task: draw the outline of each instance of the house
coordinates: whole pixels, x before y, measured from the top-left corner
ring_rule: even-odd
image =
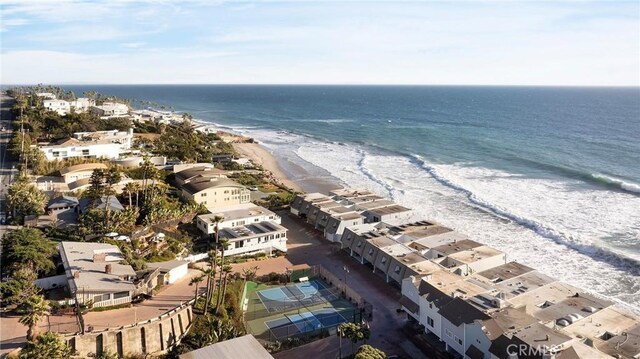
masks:
[[[141,156],[129,156],[123,157],[112,161],[115,165],[121,166],[125,168],[138,168],[145,161],[145,157]],[[165,156],[148,156],[146,158],[149,162],[155,166],[160,167],[164,167],[167,161]]]
[[[107,170],[108,166],[103,163],[87,163],[85,164],[81,164],[69,166],[62,168],[59,172],[65,183],[69,184],[81,179],[90,178],[95,170]]]
[[[188,273],[188,261],[180,260],[173,260],[169,261],[151,263],[147,263],[147,268],[154,269],[159,268],[162,279],[162,284],[172,284],[186,276]]]
[[[36,93],[36,96],[45,99],[56,99],[57,97],[54,93],[46,92],[39,92],[41,93]]]
[[[80,113],[88,111],[90,107],[95,105],[95,103],[92,99],[86,98],[78,98],[75,100],[70,102],[71,109],[72,107],[76,113]]]
[[[67,279],[70,292],[79,303],[86,304],[91,302],[94,307],[110,306],[129,303],[136,289],[134,282],[137,274],[129,264],[121,264],[124,258],[118,247],[110,244],[81,242],[61,242],[58,247]]]
[[[129,112],[129,106],[125,104],[113,102],[104,102],[102,105],[92,106],[89,109],[92,114],[105,118],[109,118],[126,116]]]
[[[550,358],[555,354],[569,348],[574,343],[575,339],[561,332],[545,326],[539,323],[534,323],[523,328],[506,333],[502,335],[493,341],[489,351],[495,358],[506,359],[517,357],[519,353],[526,353],[519,355],[526,358]]]
[[[232,161],[233,159],[233,155],[231,154],[220,154],[216,155],[213,155],[212,158],[212,162],[215,163],[228,163]]]
[[[238,255],[247,255],[259,253],[265,253],[271,256],[274,249],[283,252],[287,252],[287,229],[281,225],[277,223],[269,221],[264,221],[228,228],[219,229],[219,240],[228,240],[229,244],[226,248],[225,255],[233,256]]]
[[[47,160],[65,159],[75,157],[85,157],[114,159],[118,158],[121,154],[129,150],[131,146],[133,135],[133,130],[131,129],[127,132],[120,132],[116,130],[110,131],[88,132],[75,133],[73,138],[62,139],[56,142],[38,146]]]
[[[52,199],[47,203],[46,208],[47,212],[52,213],[57,213],[65,211],[74,210],[79,204],[77,197],[63,195]]]
[[[433,260],[454,272],[461,275],[468,275],[472,273],[489,269],[506,263],[506,255],[505,253],[494,248],[482,245],[474,248],[456,251],[443,258]],[[450,248],[456,246],[451,243],[446,245]],[[474,242],[469,240],[468,242]]]
[[[216,224],[213,220],[217,217],[221,218],[221,222],[217,223],[218,229],[239,227],[248,224],[269,221],[280,224],[282,218],[273,212],[263,207],[258,206],[252,203],[244,203],[236,205],[212,210],[208,214],[198,215],[196,219],[196,226],[205,234],[210,235],[215,233]]]
[[[203,166],[199,167],[195,167],[183,170],[175,173],[175,181],[177,186],[181,186],[192,181],[196,181],[215,178],[226,178],[228,172],[223,170],[218,169],[214,167],[208,167]]]
[[[80,199],[78,207],[77,206],[78,213],[82,214],[93,208],[98,209],[106,210],[107,208],[111,211],[116,212],[124,210],[123,206],[114,195],[108,197],[104,196],[96,200],[97,201],[92,208],[91,204],[91,199],[87,198]]]
[[[220,178],[204,178],[200,180],[192,180],[182,186],[182,197],[187,201],[194,201],[195,203],[202,204],[210,209],[226,207],[250,202],[250,192],[248,189],[236,182],[227,178],[218,177]]]
[[[70,103],[64,100],[56,99],[45,99],[43,102],[43,107],[49,111],[53,111],[57,113],[62,116],[64,116],[68,113],[69,113],[71,108]]]
[[[255,359],[273,359],[273,356],[250,334],[244,336],[216,343],[179,356],[180,359],[236,359],[240,358]]]

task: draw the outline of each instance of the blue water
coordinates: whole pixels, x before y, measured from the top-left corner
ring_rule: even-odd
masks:
[[[78,95],[87,90],[164,105],[193,114],[195,118],[214,123],[254,137],[275,153],[284,169],[289,171],[294,179],[329,176],[335,183],[372,189],[416,210],[416,216],[434,219],[506,252],[510,259],[516,259],[563,280],[638,307],[640,301],[640,88],[584,88],[389,86],[66,86]]]

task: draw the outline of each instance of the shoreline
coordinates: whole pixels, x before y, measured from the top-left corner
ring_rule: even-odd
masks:
[[[275,156],[264,147],[257,143],[233,143],[233,148],[240,154],[248,158],[257,165],[261,166],[266,170],[271,173],[276,180],[285,186],[297,192],[304,192],[301,186],[300,186],[294,181],[289,178],[282,170],[278,164]]]

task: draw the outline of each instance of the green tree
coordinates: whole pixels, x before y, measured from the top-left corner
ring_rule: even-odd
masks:
[[[42,295],[34,295],[29,297],[23,302],[19,304],[17,310],[21,315],[18,322],[28,327],[27,332],[27,340],[33,340],[36,334],[37,326],[41,319],[47,315],[48,315],[50,308],[49,304]]]
[[[3,265],[3,270],[9,271],[21,268],[30,270],[35,273],[45,273],[54,269],[55,267],[52,257],[56,252],[56,248],[55,243],[46,238],[40,230],[32,228],[25,228],[23,227],[7,233],[2,240],[2,252],[1,256]]]
[[[48,199],[46,195],[36,187],[30,183],[26,176],[21,175],[18,179],[9,189],[7,196],[7,204],[8,208],[20,222],[25,216],[32,215],[39,215],[44,213],[44,208]]]
[[[386,359],[387,355],[382,351],[376,348],[366,344],[361,346],[360,346],[354,358],[355,359]]]
[[[64,359],[69,358],[73,355],[73,351],[57,333],[53,332],[45,332],[37,337],[36,340],[28,341],[26,345],[21,351],[19,355],[20,359]]]
[[[370,330],[366,324],[362,323],[359,324],[357,323],[346,322],[339,325],[338,330],[341,336],[346,338],[350,340],[352,344],[352,353],[356,343],[360,341],[369,339],[370,335]]]
[[[222,288],[221,293],[219,289],[218,305],[217,309],[218,309],[224,305],[225,297],[226,296],[227,284],[228,275],[232,272],[232,267],[228,265],[224,265],[221,270],[223,274]]]
[[[0,283],[0,297],[3,305],[19,304],[25,301],[29,297],[38,294],[41,290],[35,286],[35,281],[37,277],[35,273],[28,269],[19,269],[14,272],[8,281]]]

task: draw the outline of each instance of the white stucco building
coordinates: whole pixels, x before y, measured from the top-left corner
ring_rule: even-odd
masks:
[[[73,138],[64,139],[56,142],[38,146],[47,160],[62,159],[76,157],[86,157],[115,159],[119,158],[121,154],[130,150],[133,137],[133,130],[125,132],[114,130],[110,131],[88,132],[75,133]]]
[[[62,116],[63,116],[70,112],[71,108],[70,103],[64,100],[56,99],[48,99],[43,101],[43,104],[44,108],[50,111],[53,111],[57,113]]]

